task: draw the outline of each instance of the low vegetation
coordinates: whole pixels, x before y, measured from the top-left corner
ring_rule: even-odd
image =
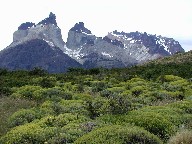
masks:
[[[120,69],[107,69],[99,68],[87,70],[70,68],[67,73],[54,74],[50,74],[40,69],[36,68],[30,71],[9,71],[1,68],[0,72],[0,143],[5,144],[19,144],[24,143],[53,144],[74,143],[78,144],[83,143],[117,143],[115,144],[132,143],[158,144],[167,143],[172,144],[187,143],[191,143],[192,119],[192,83],[191,79],[192,67],[192,63],[184,63],[180,64],[170,63],[165,64],[155,63],[150,63],[146,65]]]

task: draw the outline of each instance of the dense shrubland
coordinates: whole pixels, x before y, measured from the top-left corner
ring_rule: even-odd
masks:
[[[55,74],[49,74],[42,70],[37,68],[30,71],[8,71],[4,69],[0,69],[0,143],[6,144],[35,143],[41,144],[48,143],[52,144],[75,143],[144,143],[148,144],[175,143],[183,142],[187,143],[191,143],[192,119],[192,83],[191,79],[192,68],[192,64],[175,64],[171,63],[166,65],[160,64],[150,64],[142,66],[135,66],[131,68],[117,69],[105,69],[99,68],[87,70],[81,69],[75,69],[71,68],[67,73]]]

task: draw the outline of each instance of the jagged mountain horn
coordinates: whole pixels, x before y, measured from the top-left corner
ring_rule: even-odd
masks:
[[[34,68],[35,67],[40,67],[52,73],[65,72],[68,68],[75,67],[81,67],[83,66],[76,61],[71,58],[62,51],[64,47],[65,43],[62,39],[61,31],[59,27],[57,26],[56,17],[53,13],[50,13],[49,17],[43,20],[37,24],[37,25],[31,22],[27,22],[20,25],[18,29],[13,35],[13,43],[5,49],[0,52],[0,67],[2,68],[6,68],[12,70],[22,69],[29,70]]]
[[[57,25],[56,18],[55,13],[54,15],[51,11],[48,18],[46,18],[37,24],[30,22],[28,22],[21,24],[16,32],[14,32],[13,37],[13,43],[8,47],[13,47],[28,41],[35,39],[41,39],[45,41],[51,46],[59,47],[62,50],[65,44],[62,38],[61,31],[61,30]]]

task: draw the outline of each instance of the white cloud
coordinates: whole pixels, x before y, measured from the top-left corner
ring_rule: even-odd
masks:
[[[103,36],[107,34],[107,33],[116,29],[120,31],[130,32],[131,31],[138,31],[161,35],[175,38],[180,37],[188,39],[192,36],[192,31],[191,27],[192,23],[192,0],[124,0],[109,0],[80,0],[82,1],[74,0],[31,0],[33,1],[21,0],[14,1],[12,0],[7,0],[0,3],[0,15],[1,19],[0,28],[0,48],[3,48],[10,44],[12,40],[12,35],[13,33],[21,23],[28,21],[34,22],[36,23],[48,16],[51,11],[56,14],[59,27],[62,29],[63,37],[66,42],[66,40],[68,31],[74,24],[80,21],[84,22],[86,27],[90,29],[92,33],[98,36]]]

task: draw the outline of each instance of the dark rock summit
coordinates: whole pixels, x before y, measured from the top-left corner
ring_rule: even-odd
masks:
[[[72,31],[79,32],[77,33],[82,33],[91,34],[91,31],[84,27],[84,23],[82,22],[78,22],[80,23],[76,23],[75,26],[70,29]]]
[[[48,18],[46,18],[37,24],[39,25],[43,25],[54,24],[56,26],[57,26],[56,17],[56,15],[51,12],[50,13]]]
[[[25,30],[29,29],[34,26],[35,26],[35,23],[29,22],[28,22],[21,24],[18,28],[18,30]]]

